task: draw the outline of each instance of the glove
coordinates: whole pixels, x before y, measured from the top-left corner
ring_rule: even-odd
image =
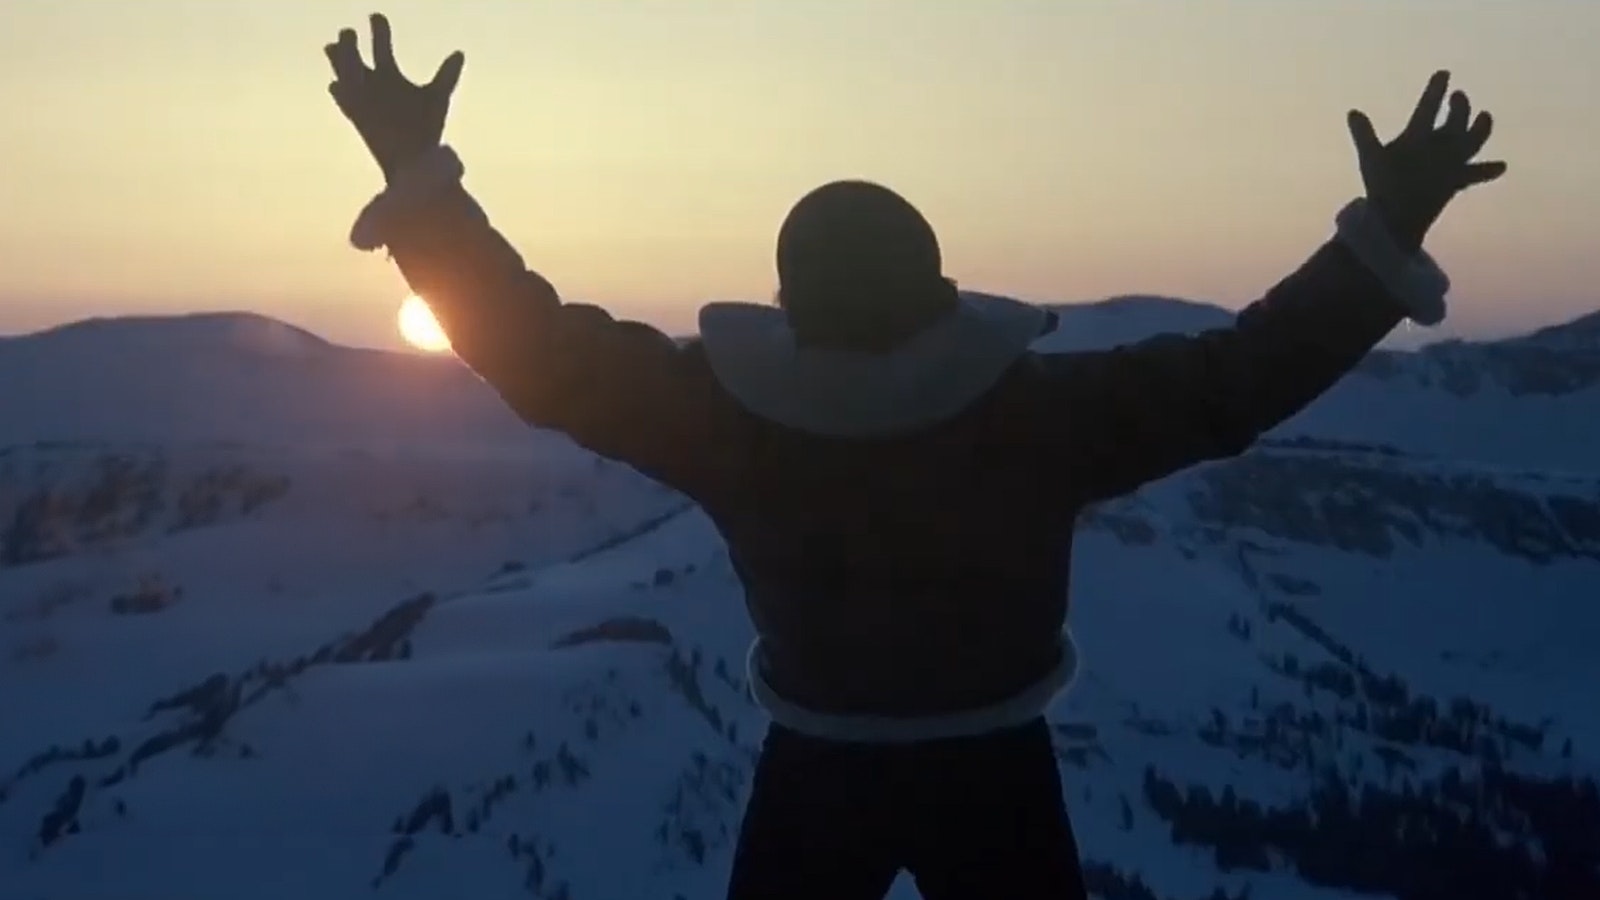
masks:
[[[1472,162],[1489,138],[1493,123],[1490,114],[1482,111],[1473,119],[1468,98],[1461,90],[1450,94],[1448,114],[1442,127],[1434,128],[1451,78],[1446,70],[1433,74],[1404,130],[1388,144],[1380,142],[1368,117],[1357,109],[1347,115],[1369,203],[1376,209],[1402,251],[1413,254],[1419,251],[1428,231],[1451,200],[1464,189],[1500,178],[1508,168],[1504,162]]]
[[[419,87],[400,73],[393,51],[390,26],[384,15],[376,14],[371,17],[373,67],[365,66],[354,29],[342,29],[336,42],[324,47],[336,79],[328,87],[337,107],[353,125],[389,182],[401,168],[439,145],[452,95],[464,65],[464,55],[458,50],[445,59],[430,82]]]

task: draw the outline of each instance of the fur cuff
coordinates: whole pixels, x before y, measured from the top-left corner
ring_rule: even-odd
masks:
[[[360,250],[371,251],[387,246],[390,227],[396,217],[403,214],[407,208],[424,201],[440,189],[460,182],[464,175],[464,166],[453,149],[446,145],[439,145],[396,172],[387,187],[364,207],[350,233],[351,243]]]
[[[1350,249],[1363,265],[1379,278],[1391,296],[1402,305],[1411,321],[1424,326],[1436,325],[1444,319],[1446,311],[1445,297],[1451,285],[1448,277],[1424,250],[1414,256],[1408,255],[1396,245],[1388,227],[1364,198],[1358,198],[1345,206],[1336,217],[1337,239]]]

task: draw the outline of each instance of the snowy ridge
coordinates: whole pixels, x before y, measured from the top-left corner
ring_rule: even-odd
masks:
[[[741,683],[749,627],[724,549],[705,517],[674,495],[550,436],[516,433],[499,443],[493,414],[456,443],[393,444],[394,427],[347,431],[340,450],[280,430],[269,442],[144,441],[139,434],[15,446],[0,457],[0,898],[435,897],[719,897],[763,720]],[[1595,896],[1600,887],[1600,720],[1586,689],[1600,673],[1592,648],[1600,638],[1600,474],[1589,464],[1548,468],[1536,453],[1565,423],[1525,413],[1542,430],[1495,461],[1427,448],[1417,434],[1351,435],[1334,396],[1250,454],[1168,480],[1085,514],[1074,562],[1073,626],[1084,653],[1081,680],[1052,713],[1068,797],[1096,896],[1111,899]],[[1410,385],[1394,403],[1482,403]]]
[[[513,446],[529,437],[486,387],[454,360],[337,346],[284,323],[248,314],[208,314],[182,317],[93,320],[30,335],[0,339],[0,384],[50,385],[50,391],[16,391],[0,396],[0,445],[50,441],[114,440],[162,443],[224,441],[362,448],[452,444]]]

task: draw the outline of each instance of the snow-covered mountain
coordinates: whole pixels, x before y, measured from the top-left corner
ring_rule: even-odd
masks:
[[[14,386],[50,385],[48,390],[9,388],[0,399],[0,444],[107,438],[165,443],[222,440],[294,446],[503,446],[527,439],[523,428],[474,377],[451,359],[341,347],[285,323],[249,313],[215,313],[166,318],[96,319],[18,337],[0,338],[0,384]]]
[[[0,342],[0,384],[25,386],[0,401],[0,898],[440,897],[693,898],[719,896],[763,719],[745,693],[741,661],[750,632],[721,542],[697,509],[627,469],[516,424],[485,387],[452,362],[344,348],[260,316],[93,321]],[[1085,514],[1076,553],[1072,620],[1085,657],[1079,682],[1053,712],[1068,796],[1096,895],[1107,899],[1600,897],[1600,711],[1590,695],[1600,667],[1600,320],[1593,317],[1517,339],[1377,354],[1329,396],[1244,457],[1188,472]],[[1081,350],[1227,320],[1219,309],[1156,297],[1061,308],[1063,325],[1040,346]]]

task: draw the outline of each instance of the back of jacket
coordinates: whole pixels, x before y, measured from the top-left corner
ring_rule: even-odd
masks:
[[[726,451],[744,456],[741,479],[705,505],[727,541],[731,559],[744,584],[748,608],[763,642],[764,675],[774,691],[804,707],[833,713],[919,716],[982,707],[1018,693],[1057,664],[1066,609],[1069,543],[1076,502],[1052,486],[1041,468],[1071,461],[1030,458],[1029,449],[1041,447],[1034,402],[1043,373],[1034,359],[1025,359],[984,397],[951,419],[893,438],[861,439],[820,436],[769,422],[751,423],[751,439]]]

